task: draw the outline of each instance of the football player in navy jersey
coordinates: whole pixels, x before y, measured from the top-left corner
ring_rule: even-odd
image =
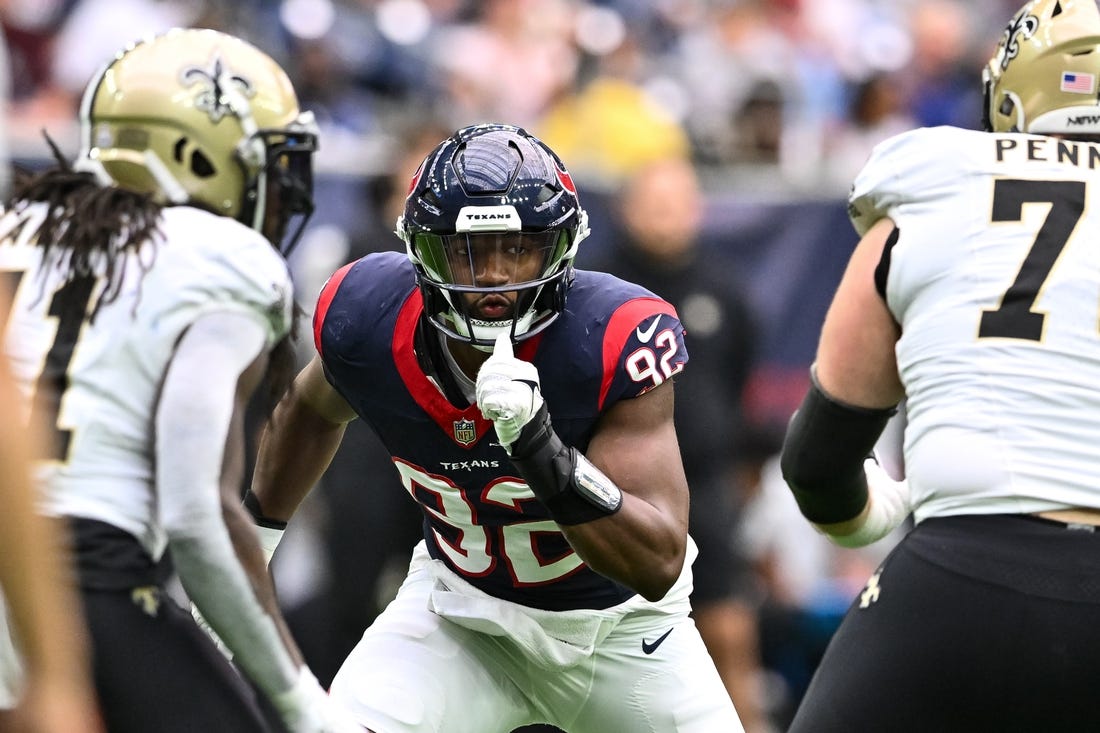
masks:
[[[688,492],[673,424],[673,378],[688,363],[682,326],[671,305],[640,287],[601,273],[572,269],[573,258],[588,229],[573,181],[553,151],[520,128],[485,123],[461,129],[435,147],[414,174],[397,228],[408,253],[373,253],[338,270],[323,287],[314,316],[316,354],[279,405],[262,439],[252,492],[246,498],[272,552],[286,522],[325,470],[350,420],[366,420],[385,444],[407,492],[423,511],[423,535],[398,596],[367,630],[334,679],[330,696],[373,732],[489,733],[545,721],[574,733],[617,731],[740,731],[742,726],[690,617],[691,563],[696,550],[687,533]]]
[[[841,546],[861,546],[881,538],[912,512],[915,525],[871,576],[834,635],[792,722],[788,733],[1037,731],[1064,733],[1097,729],[1092,701],[1100,670],[1100,464],[1100,336],[1097,319],[1100,297],[1100,109],[1100,10],[1095,0],[1036,0],[1023,6],[1006,27],[997,51],[984,70],[984,130],[939,127],[911,130],[879,143],[855,181],[848,200],[850,217],[861,236],[825,318],[809,391],[789,426],[781,457],[782,470],[804,516]],[[904,450],[889,474],[865,458],[904,397]]]

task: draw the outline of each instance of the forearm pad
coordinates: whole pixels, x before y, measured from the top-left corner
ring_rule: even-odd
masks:
[[[830,524],[850,520],[859,515],[868,500],[868,487],[863,465],[896,408],[870,409],[845,404],[831,398],[820,389],[816,379],[812,377],[810,389],[789,425],[782,448],[780,464],[783,476],[794,496],[802,514],[815,524]]]
[[[549,511],[553,519],[560,525],[576,525],[616,513],[622,505],[622,495],[617,486],[597,469],[576,449],[565,445],[553,430],[546,405],[544,403],[521,431],[510,452],[512,462],[538,499]]]

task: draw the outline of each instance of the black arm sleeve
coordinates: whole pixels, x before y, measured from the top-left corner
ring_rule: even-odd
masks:
[[[845,521],[858,516],[866,504],[868,491],[863,464],[896,408],[870,409],[845,404],[831,398],[822,391],[812,374],[811,385],[800,407],[791,419],[782,448],[780,463],[783,476],[794,496],[803,515],[813,523],[828,524]]]

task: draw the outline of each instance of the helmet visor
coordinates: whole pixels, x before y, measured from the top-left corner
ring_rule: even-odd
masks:
[[[556,272],[563,256],[569,250],[569,233],[564,230],[552,230],[541,232],[490,232],[441,235],[419,232],[414,237],[414,249],[427,274],[438,285],[453,292],[505,292],[539,286]]]

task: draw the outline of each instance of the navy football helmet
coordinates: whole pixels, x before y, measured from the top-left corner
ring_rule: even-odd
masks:
[[[444,333],[488,351],[499,334],[507,331],[514,342],[539,334],[562,313],[578,244],[589,234],[586,212],[582,209],[572,179],[557,155],[539,140],[518,127],[499,124],[480,124],[460,129],[430,152],[411,179],[403,214],[397,220],[396,233],[406,244],[408,255],[414,265],[429,321]]]

